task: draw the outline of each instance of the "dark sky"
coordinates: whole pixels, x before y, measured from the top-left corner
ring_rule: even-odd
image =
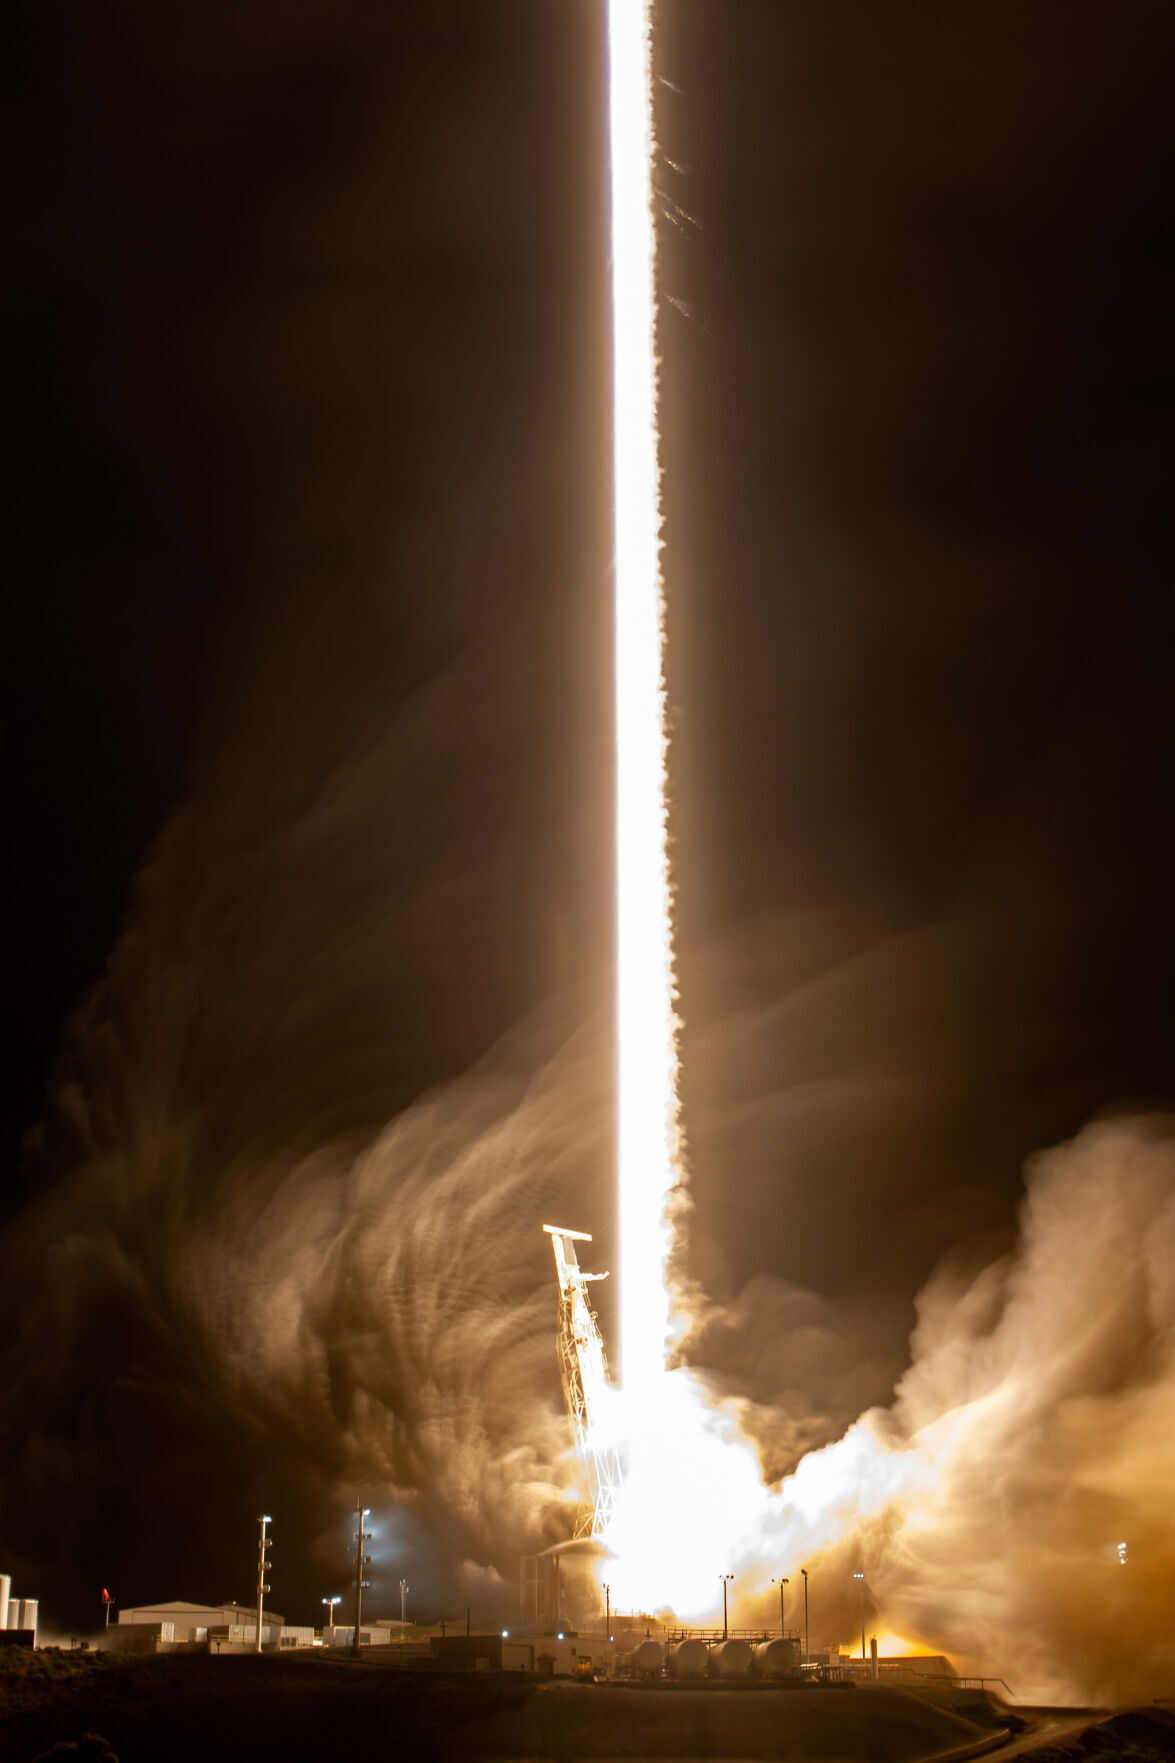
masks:
[[[274,1604],[301,1621],[344,1582],[345,1512],[358,1485],[383,1518],[387,1586],[405,1565],[439,1610],[511,1577],[518,1547],[557,1534],[562,1440],[543,1218],[559,1205],[614,1251],[610,1189],[607,325],[601,9],[585,0],[398,6],[45,2],[22,5],[6,61],[16,195],[9,235],[10,473],[11,1083],[4,1252],[8,1315],[1,1559],[61,1622],[79,1622],[103,1582],[128,1601],[244,1595],[255,1511],[275,1513]],[[800,1441],[822,1442],[893,1389],[922,1283],[946,1251],[966,1262],[1012,1241],[1024,1160],[1110,1107],[1156,1105],[1172,1095],[1170,458],[1172,58],[1166,6],[664,3],[656,42],[663,195],[661,348],[683,1094],[695,1202],[690,1267],[719,1305],[766,1279],[805,1307],[810,1354],[785,1379]],[[715,1371],[778,1398],[751,1340],[711,1336]]]

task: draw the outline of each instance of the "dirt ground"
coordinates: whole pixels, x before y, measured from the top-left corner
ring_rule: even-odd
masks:
[[[784,1759],[798,1763],[911,1763],[991,1737],[991,1718],[982,1727],[907,1690],[871,1685],[837,1691],[725,1685],[642,1688],[528,1681],[502,1675],[427,1676],[393,1670],[365,1659],[186,1655],[138,1659],[49,1651],[0,1657],[0,1758],[6,1763],[193,1763],[308,1759],[324,1763],[343,1753],[359,1759],[403,1757],[417,1763],[503,1763],[511,1759],[566,1763],[606,1758],[750,1763],[751,1759]],[[1047,1763],[1101,1763],[1102,1756],[1155,1763],[1175,1752],[1146,1749],[1154,1736],[1146,1726],[1110,1750],[1053,1751]],[[1062,1737],[1056,1726],[1040,1735],[1046,1744]]]

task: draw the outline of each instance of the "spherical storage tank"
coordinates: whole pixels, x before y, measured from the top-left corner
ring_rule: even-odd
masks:
[[[758,1643],[753,1649],[755,1670],[760,1676],[777,1678],[791,1675],[796,1667],[796,1650],[793,1642],[780,1638],[775,1638]]]
[[[700,1678],[706,1675],[708,1664],[708,1651],[704,1642],[695,1638],[687,1638],[669,1650],[669,1668],[676,1676],[686,1678]]]
[[[710,1665],[719,1676],[726,1678],[741,1678],[749,1675],[752,1661],[752,1649],[744,1639],[729,1638],[713,1645],[710,1650]]]
[[[639,1673],[646,1674],[659,1673],[663,1663],[663,1650],[661,1644],[647,1636],[634,1650],[629,1657],[629,1665]]]

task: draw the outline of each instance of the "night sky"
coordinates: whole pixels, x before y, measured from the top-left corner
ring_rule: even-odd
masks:
[[[424,1617],[511,1604],[518,1551],[558,1537],[574,1510],[554,1349],[555,1287],[543,1221],[594,1230],[598,1265],[612,1265],[608,399],[602,7],[583,0],[386,4],[22,3],[5,60],[16,212],[9,224],[11,875],[0,1562],[63,1628],[88,1621],[102,1584],[125,1602],[248,1597],[257,1512],[274,1513],[273,1605],[300,1622],[347,1584],[348,1511],[358,1490],[377,1515],[376,1613],[406,1571]],[[1025,1161],[1111,1110],[1156,1119],[1175,1091],[1170,554],[1172,76],[1168,6],[664,3],[658,12],[662,421],[682,1089],[694,1201],[687,1262],[711,1306],[693,1353],[721,1384],[781,1410],[773,1477],[891,1393],[907,1362],[916,1295],[942,1258],[967,1271],[1013,1246]]]

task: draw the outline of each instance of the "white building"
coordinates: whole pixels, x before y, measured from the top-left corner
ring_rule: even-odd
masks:
[[[119,1609],[118,1625],[144,1625],[171,1624],[175,1643],[203,1642],[210,1639],[210,1631],[238,1630],[251,1627],[254,1643],[256,1639],[256,1609],[232,1604],[211,1607],[181,1600]],[[277,1645],[285,1622],[283,1617],[267,1609],[263,1613],[264,1638],[267,1644]]]

